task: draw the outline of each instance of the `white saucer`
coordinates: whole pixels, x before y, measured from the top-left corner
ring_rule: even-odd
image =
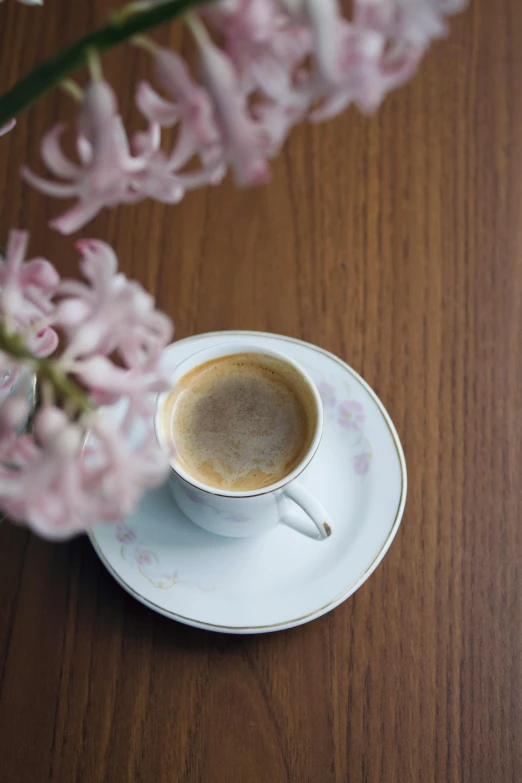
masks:
[[[298,626],[328,612],[354,593],[381,562],[399,527],[405,503],[407,482],[405,461],[398,435],[384,407],[366,383],[340,359],[317,347],[291,338],[263,333],[235,331],[203,334],[177,342],[165,350],[165,363],[170,369],[197,350],[229,340],[276,349],[297,360],[317,383],[323,399],[325,413],[324,436],[316,457],[301,479],[326,507],[333,519],[333,535],[319,543],[281,524],[259,538],[229,539],[208,533],[185,518],[175,505],[167,485],[145,495],[136,513],[118,526],[96,526],[90,534],[94,549],[112,575],[130,594],[149,607],[180,622],[205,629],[235,633],[260,633]]]

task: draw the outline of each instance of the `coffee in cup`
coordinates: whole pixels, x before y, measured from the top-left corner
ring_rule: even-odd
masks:
[[[256,491],[282,480],[298,466],[310,448],[317,426],[317,404],[300,372],[291,364],[271,355],[260,353],[235,353],[207,361],[195,367],[182,377],[164,401],[162,430],[177,464],[195,480],[217,490],[235,492]]]

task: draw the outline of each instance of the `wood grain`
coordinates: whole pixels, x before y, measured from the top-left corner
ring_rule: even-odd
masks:
[[[107,573],[84,538],[61,545],[48,543],[5,523],[0,528],[0,780],[9,783],[52,782],[259,783],[515,783],[522,780],[522,548],[520,487],[522,423],[522,4],[517,0],[474,0],[470,9],[453,23],[450,39],[435,45],[415,81],[392,96],[372,120],[351,111],[326,126],[297,128],[276,165],[270,186],[242,193],[229,184],[192,194],[176,209],[149,203],[102,213],[88,231],[114,244],[124,270],[144,283],[176,321],[178,338],[209,330],[238,328],[274,331],[317,343],[348,361],[376,390],[397,424],[409,465],[410,492],[403,524],[389,553],[370,580],[345,604],[307,626],[262,637],[237,638],[194,630],[157,616],[126,595]],[[31,228],[31,248],[72,272],[76,262],[72,243],[45,227],[61,207],[23,185],[16,172],[24,161],[41,171],[37,141],[57,118],[73,119],[70,99],[55,92],[31,110],[13,133],[1,140],[0,237],[12,226]],[[0,7],[2,85],[9,85],[57,48],[104,21],[107,4],[47,0],[44,11],[10,1]],[[132,83],[150,67],[144,55],[123,49],[106,57],[105,70],[120,92],[123,116],[136,123]],[[185,49],[188,41],[178,26],[160,33],[162,39]]]

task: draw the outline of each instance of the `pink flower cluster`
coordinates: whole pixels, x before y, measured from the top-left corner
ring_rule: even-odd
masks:
[[[23,167],[24,179],[49,196],[75,199],[75,204],[50,225],[67,235],[87,224],[102,208],[153,198],[165,203],[178,203],[190,189],[219,183],[229,169],[241,187],[266,182],[270,176],[269,161],[277,155],[293,126],[302,121],[320,121],[335,116],[352,103],[364,113],[373,113],[389,92],[411,78],[431,41],[446,34],[446,17],[462,8],[467,0],[352,0],[350,20],[343,15],[340,0],[218,0],[184,17],[198,47],[200,77],[196,80],[182,57],[142,37],[134,41],[153,55],[156,83],[162,94],[145,81],[137,85],[136,102],[147,128],[129,138],[112,87],[101,77],[99,61],[90,59],[92,81],[83,92],[76,136],[76,160],[69,160],[60,147],[64,125],[56,125],[42,138],[41,155],[54,179],[46,179]],[[0,263],[0,509],[48,537],[64,537],[88,528],[95,521],[117,521],[132,511],[143,491],[163,480],[167,466],[152,429],[152,406],[157,393],[169,387],[160,368],[161,353],[173,333],[170,320],[156,310],[151,296],[117,271],[117,259],[109,246],[98,240],[79,240],[83,281],[61,280],[53,265],[41,257],[26,261],[27,234],[13,231],[5,263]],[[365,416],[356,400],[338,406],[341,424],[358,432]],[[28,404],[28,392],[36,372],[42,400],[34,412]],[[370,454],[354,457],[355,470],[362,475],[369,469]],[[321,391],[326,407],[335,408],[334,390],[325,383]],[[174,143],[166,149],[164,128],[175,128]],[[106,409],[119,402],[120,419]],[[14,127],[12,120],[0,128],[0,137]],[[21,0],[31,5],[41,0]]]
[[[445,17],[461,9],[467,0],[353,0],[351,21],[343,16],[339,0],[221,0],[185,17],[199,48],[201,82],[195,81],[182,57],[147,40],[145,44],[153,53],[157,83],[166,97],[159,94],[145,81],[137,86],[136,103],[148,122],[148,129],[129,140],[118,110],[116,97],[109,84],[98,78],[85,91],[79,117],[77,141],[78,163],[67,159],[60,148],[61,124],[50,130],[42,142],[42,156],[49,170],[63,182],[44,180],[25,166],[23,172],[27,181],[49,196],[76,197],[78,203],[51,224],[66,235],[82,227],[105,206],[135,202],[148,196],[168,204],[180,201],[188,190],[220,182],[229,167],[240,186],[266,182],[270,175],[269,162],[279,151],[292,127],[302,120],[320,121],[335,116],[353,102],[364,114],[374,112],[388,92],[410,79],[432,40],[446,34]],[[173,149],[163,150],[161,128],[176,126],[177,134]],[[224,45],[215,44],[214,31]]]
[[[161,352],[172,336],[172,326],[168,318],[155,309],[153,300],[141,286],[117,272],[117,260],[111,248],[99,240],[81,240],[76,244],[81,256],[80,268],[85,281],[61,280],[53,266],[45,259],[24,260],[27,238],[23,232],[11,232],[7,258],[0,268],[0,316],[4,326],[3,348],[15,334],[34,354],[54,356],[46,363],[47,375],[36,360],[20,360],[27,370],[38,372],[41,400],[29,429],[25,426],[30,413],[26,400],[26,384],[21,382],[0,406],[0,508],[16,521],[26,523],[43,536],[62,538],[89,528],[94,522],[116,521],[131,512],[143,491],[163,480],[167,466],[152,429],[152,413],[155,395],[169,386],[160,369]],[[119,418],[100,407],[123,401],[123,413]],[[142,432],[132,446],[128,436],[140,422]],[[1,367],[8,370],[13,355],[0,354]],[[76,393],[70,393],[67,382],[74,381]],[[56,329],[62,338],[59,347]]]

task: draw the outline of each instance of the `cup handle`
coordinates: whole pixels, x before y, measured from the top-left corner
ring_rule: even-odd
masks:
[[[330,517],[322,505],[312,494],[299,483],[295,482],[283,490],[283,495],[291,500],[299,506],[310,518],[313,521],[319,532],[319,540],[324,540],[331,536],[332,532],[332,525]],[[312,537],[308,531],[304,527],[301,519],[296,516],[290,515],[285,515],[280,521],[305,535]],[[316,534],[313,538],[317,540]]]

